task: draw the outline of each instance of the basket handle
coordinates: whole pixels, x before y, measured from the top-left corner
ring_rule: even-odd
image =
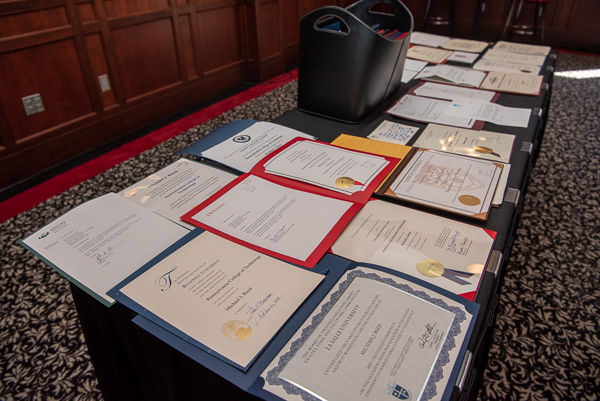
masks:
[[[353,28],[357,28],[366,25],[353,14],[343,8],[335,6],[325,6],[314,10],[304,16],[301,20],[301,24],[323,33],[329,33],[337,35],[343,34],[347,34],[352,31]],[[328,17],[332,17],[338,20],[345,25],[345,29],[338,31],[325,29],[317,26],[320,22]]]

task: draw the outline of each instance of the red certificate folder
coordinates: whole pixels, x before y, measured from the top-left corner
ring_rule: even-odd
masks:
[[[376,188],[388,175],[398,163],[398,159],[373,155],[386,160],[387,164],[374,175],[368,184],[356,183],[364,188],[351,194],[347,194],[328,189],[309,183],[265,172],[265,165],[280,153],[293,146],[300,141],[311,141],[329,147],[341,149],[358,154],[366,154],[362,152],[352,151],[323,142],[300,138],[296,138],[263,159],[248,173],[241,176],[236,179],[182,217],[184,221],[212,232],[225,238],[271,256],[302,266],[311,268],[319,261],[352,218],[366,203]],[[297,194],[302,199],[308,197],[315,202],[314,214],[300,216],[303,224],[310,224],[311,219],[317,218],[319,211],[318,205],[320,200],[326,203],[339,202],[348,203],[339,209],[340,215],[336,221],[332,221],[331,228],[321,238],[315,237],[307,240],[318,242],[307,257],[298,257],[267,248],[250,240],[240,238],[233,229],[226,232],[207,223],[213,212],[218,213],[217,207],[225,207],[228,199],[239,192],[242,196],[262,196],[269,201],[275,199],[264,193],[251,195],[251,192],[243,192],[252,184],[260,184],[260,188],[268,188],[272,190],[273,196],[277,196],[281,193],[290,193],[292,198]],[[275,238],[271,242],[278,242]]]

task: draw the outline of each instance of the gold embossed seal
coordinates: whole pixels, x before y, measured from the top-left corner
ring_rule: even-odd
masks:
[[[247,339],[251,334],[252,330],[249,324],[243,321],[237,320],[227,321],[223,326],[222,331],[225,336],[230,339],[236,341],[241,341]]]
[[[481,201],[478,197],[471,195],[462,195],[457,199],[463,204],[469,206],[475,206],[481,203]]]
[[[422,259],[417,264],[417,270],[423,275],[427,277],[434,278],[442,276],[444,272],[444,268],[442,264],[438,261],[433,259]]]
[[[349,177],[338,177],[335,182],[336,186],[343,189],[350,188],[355,184],[355,180]]]
[[[476,152],[484,154],[491,154],[493,153],[493,149],[489,147],[480,146],[476,146],[474,149]]]

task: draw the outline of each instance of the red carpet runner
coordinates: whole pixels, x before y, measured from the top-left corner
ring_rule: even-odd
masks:
[[[91,178],[124,161],[169,139],[191,128],[218,116],[244,103],[281,86],[297,78],[297,69],[287,73],[283,74],[199,111],[135,140],[121,146],[101,156],[91,160],[52,178],[45,182],[31,188],[0,203],[0,223],[5,221],[25,211],[87,179]]]

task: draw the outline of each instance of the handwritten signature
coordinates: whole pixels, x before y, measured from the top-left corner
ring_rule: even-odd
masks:
[[[428,322],[425,326],[425,331],[419,338],[419,348],[424,349],[427,344],[431,341],[432,334],[437,324],[437,323],[432,324]]]
[[[252,305],[248,306],[248,313],[252,315],[253,315],[270,299],[273,295],[272,293],[268,293],[264,298],[260,300],[254,305]]]

